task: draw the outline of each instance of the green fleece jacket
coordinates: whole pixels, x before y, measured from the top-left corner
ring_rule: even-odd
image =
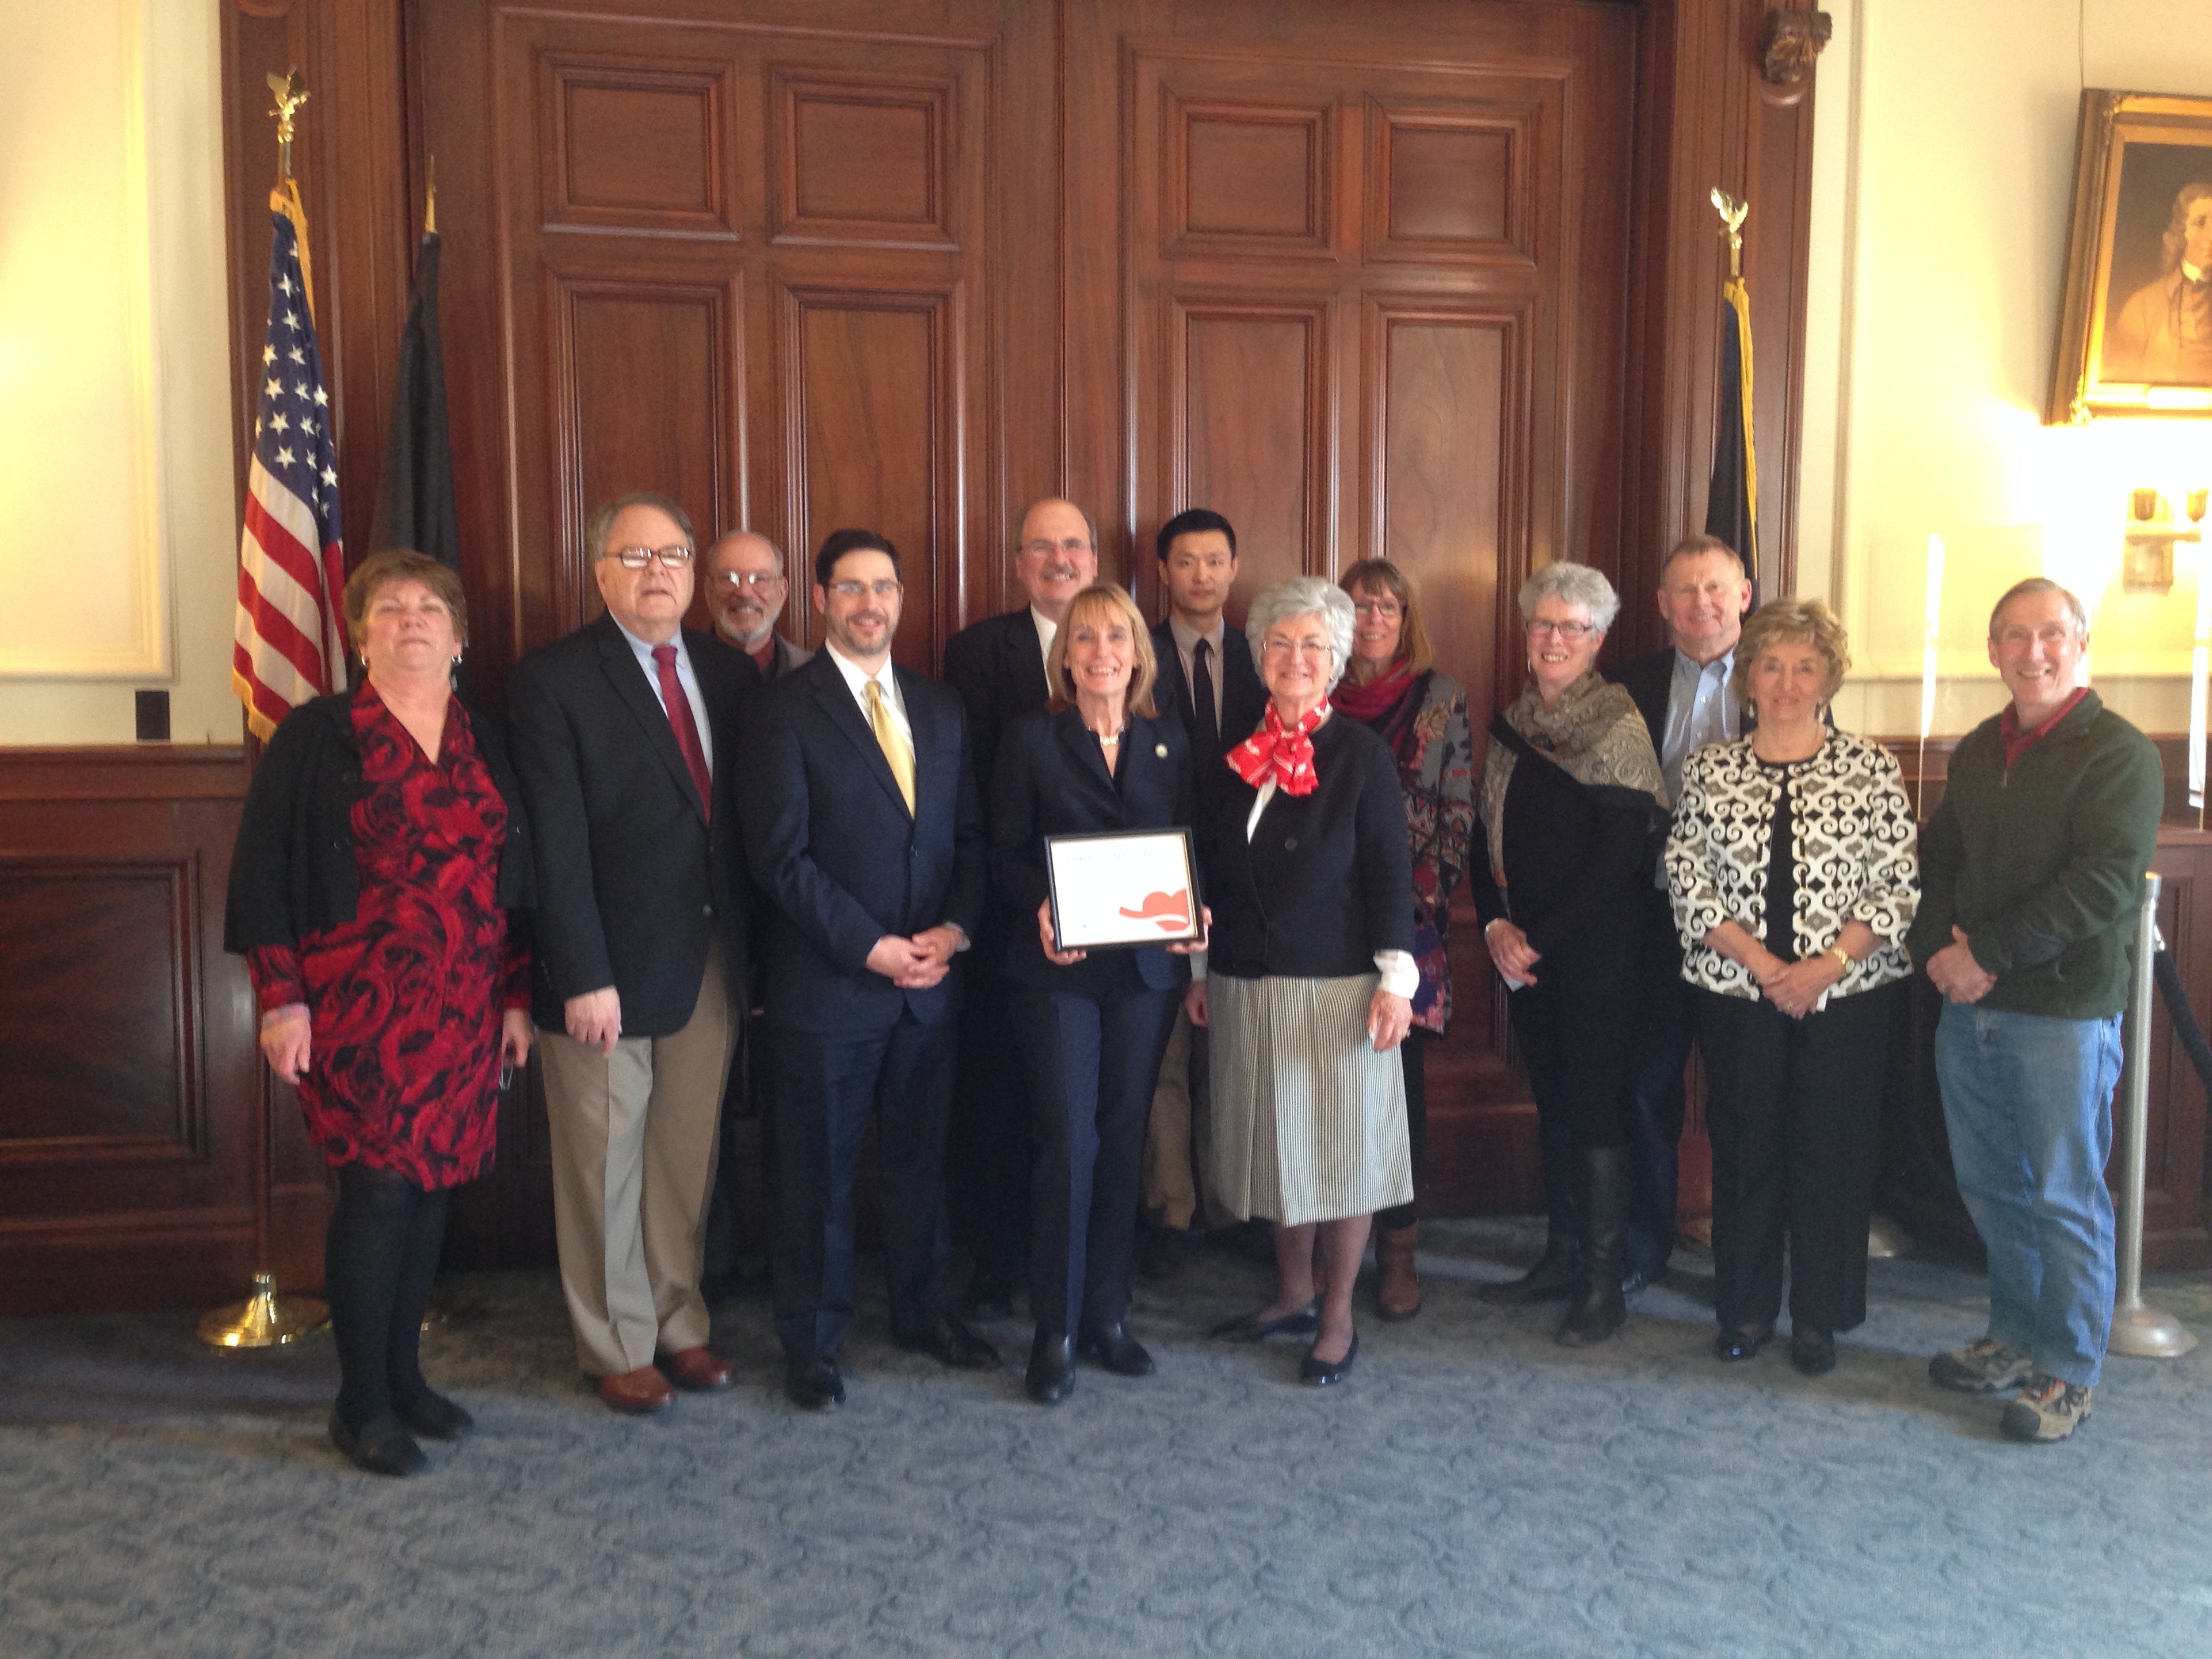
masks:
[[[1907,943],[1916,966],[1951,942],[1954,923],[1967,933],[1973,957],[1996,981],[1980,1006],[2081,1020],[2110,1017],[2124,1007],[2143,876],[2151,866],[2165,796],[2161,763],[2154,744],[2130,722],[2106,710],[2093,690],[2008,769],[1998,716],[1989,719],[1960,741],[1950,762],[1946,793],[1919,841],[1923,895]]]

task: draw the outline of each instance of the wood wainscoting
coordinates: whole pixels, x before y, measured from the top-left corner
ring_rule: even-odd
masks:
[[[212,1304],[242,1297],[257,1267],[272,1265],[283,1289],[320,1285],[320,1231],[328,1210],[323,1166],[287,1090],[268,1115],[274,1261],[258,1262],[254,1174],[255,1091],[264,1086],[252,993],[242,961],[222,952],[222,898],[249,770],[243,750],[149,747],[0,750],[0,1316]]]

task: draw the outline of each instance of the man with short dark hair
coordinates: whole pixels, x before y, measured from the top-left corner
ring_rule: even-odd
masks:
[[[750,657],[763,682],[776,680],[808,659],[813,653],[775,632],[789,592],[782,553],[769,538],[745,529],[723,534],[709,550],[704,562],[704,592],[718,641]]]
[[[757,676],[744,658],[703,650],[704,637],[680,627],[693,590],[695,547],[683,507],[659,494],[639,493],[609,502],[591,516],[586,541],[606,615],[519,661],[511,684],[514,757],[537,842],[534,1018],[540,1029],[562,1281],[580,1361],[610,1407],[631,1413],[662,1410],[681,1389],[726,1389],[730,1368],[708,1348],[708,1315],[700,1288],[704,1215],[715,1171],[719,1109],[747,982],[744,867],[732,820],[738,747],[733,707]]]
[[[1206,507],[1192,507],[1169,518],[1155,536],[1156,557],[1168,615],[1151,630],[1159,671],[1154,694],[1164,715],[1180,720],[1191,735],[1191,752],[1201,791],[1230,776],[1223,757],[1256,727],[1265,710],[1266,693],[1243,631],[1226,626],[1224,610],[1239,572],[1236,533],[1230,520]],[[1206,1032],[1179,1008],[1163,1059],[1151,1110],[1143,1165],[1146,1226],[1139,1267],[1150,1278],[1169,1277],[1179,1268],[1191,1225],[1200,1218],[1212,1230],[1232,1226],[1233,1218],[1205,1192],[1194,1168],[1195,1138],[1205,1115],[1207,1068]]]
[[[1907,945],[1946,1000],[1935,1039],[1937,1074],[1959,1189],[1988,1250],[1990,1310],[1984,1338],[1930,1361],[1930,1378],[1948,1389],[1988,1395],[2018,1389],[2000,1422],[2008,1437],[2034,1443],[2068,1438],[2088,1416],[2110,1332],[2116,1273],[2113,1209],[2105,1180],[2133,940],[2165,799],[2161,763],[2151,741],[2078,682],[2089,625],[2081,601],[2055,581],[2036,577],[2014,586],[1992,611],[1988,651],[2012,702],[1960,740],[1950,760],[1943,798],[1920,841],[1923,895]]]
[[[984,884],[983,818],[966,757],[963,709],[951,691],[890,659],[903,592],[896,548],[872,532],[833,532],[817,554],[813,601],[824,623],[824,647],[808,663],[746,701],[740,715],[750,774],[738,805],[749,862],[771,906],[763,933],[763,990],[780,1178],[772,1292],[790,1400],[806,1409],[829,1409],[845,1398],[839,1357],[854,1310],[853,1184],[871,1109],[878,1115],[884,1260],[894,1342],[964,1370],[994,1367],[999,1355],[943,1307],[942,1224],[945,1140],[960,987],[953,963],[981,916]]]
[[[1000,969],[1006,927],[1035,925],[1030,918],[1007,917],[994,906],[986,915],[970,964],[970,996],[963,1017],[955,1110],[952,1204],[956,1233],[973,1257],[974,1269],[962,1305],[978,1319],[1010,1316],[1014,1287],[1026,1278],[1032,1135],[1029,1103],[1002,1031],[1008,991]],[[1096,529],[1089,515],[1068,501],[1046,497],[1024,514],[1014,553],[1013,573],[1028,601],[1023,607],[986,618],[957,633],[945,647],[944,679],[958,695],[967,711],[969,741],[978,790],[988,794],[1001,734],[1016,718],[1048,704],[1045,659],[1068,601],[1099,577]]]

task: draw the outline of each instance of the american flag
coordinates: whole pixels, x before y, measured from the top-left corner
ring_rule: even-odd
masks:
[[[302,267],[295,206],[274,198],[270,312],[260,374],[261,393],[242,532],[232,678],[252,731],[265,741],[291,707],[346,685],[344,640],[338,603],[344,576],[335,457],[329,430],[328,406]]]

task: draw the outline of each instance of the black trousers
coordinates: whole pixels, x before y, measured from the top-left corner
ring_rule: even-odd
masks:
[[[1626,1095],[1631,1021],[1622,1016],[1626,974],[1612,960],[1589,964],[1546,961],[1537,963],[1538,982],[1512,992],[1509,1003],[1516,1038],[1522,1052],[1545,1137],[1547,1189],[1553,1179],[1549,1151],[1557,1143],[1571,1152],[1618,1147],[1627,1143]]]
[[[1012,991],[998,972],[963,966],[968,976],[961,1012],[951,1127],[951,1162],[947,1172],[953,1234],[972,1256],[977,1282],[1008,1291],[1019,1276],[1029,1248],[1032,1109],[1024,1087],[1022,1068],[1005,1034],[1004,1016]],[[1002,922],[994,921],[969,957],[995,957]]]
[[[1374,1225],[1382,1231],[1395,1231],[1414,1225],[1418,1220],[1419,1192],[1424,1182],[1426,1109],[1425,1094],[1425,1060],[1428,1048],[1437,1039],[1437,1035],[1422,1028],[1410,1029],[1400,1047],[1407,1106],[1411,1168],[1415,1188],[1415,1198],[1406,1204],[1376,1212]]]
[[[1780,1310],[1786,1243],[1792,1325],[1831,1333],[1856,1328],[1865,1317],[1867,1246],[1887,1057],[1905,987],[1902,982],[1830,1000],[1826,1008],[1794,1021],[1767,1003],[1698,990],[1698,1030],[1706,1066],[1714,1186],[1713,1243],[1718,1320],[1723,1329],[1772,1325]]]
[[[1629,1236],[1629,1263],[1654,1277],[1666,1264],[1677,1237],[1678,1152],[1686,1107],[1683,1078],[1695,1033],[1696,990],[1680,977],[1681,951],[1670,929],[1653,933],[1639,975],[1639,996],[1629,1048],[1627,1127],[1632,1152],[1632,1204]]]
[[[1152,1091],[1176,1005],[1175,993],[1146,988],[1131,969],[1126,986],[1097,994],[1015,988],[1009,1006],[1028,1097],[1034,1103],[1036,1156],[1031,1189],[1030,1301],[1037,1325],[1064,1334],[1118,1323],[1124,1316],[1139,1199],[1141,1160]]]
[[[766,1050],[773,1075],[779,1182],[772,1286],[776,1331],[788,1358],[836,1357],[850,1325],[854,1299],[853,1196],[855,1171],[871,1108],[878,1113],[884,1249],[894,1334],[920,1334],[939,1317],[945,1253],[943,1177],[955,1041],[954,1021],[927,1026],[903,1014],[897,1024],[872,1036],[853,1039],[773,1024]]]

